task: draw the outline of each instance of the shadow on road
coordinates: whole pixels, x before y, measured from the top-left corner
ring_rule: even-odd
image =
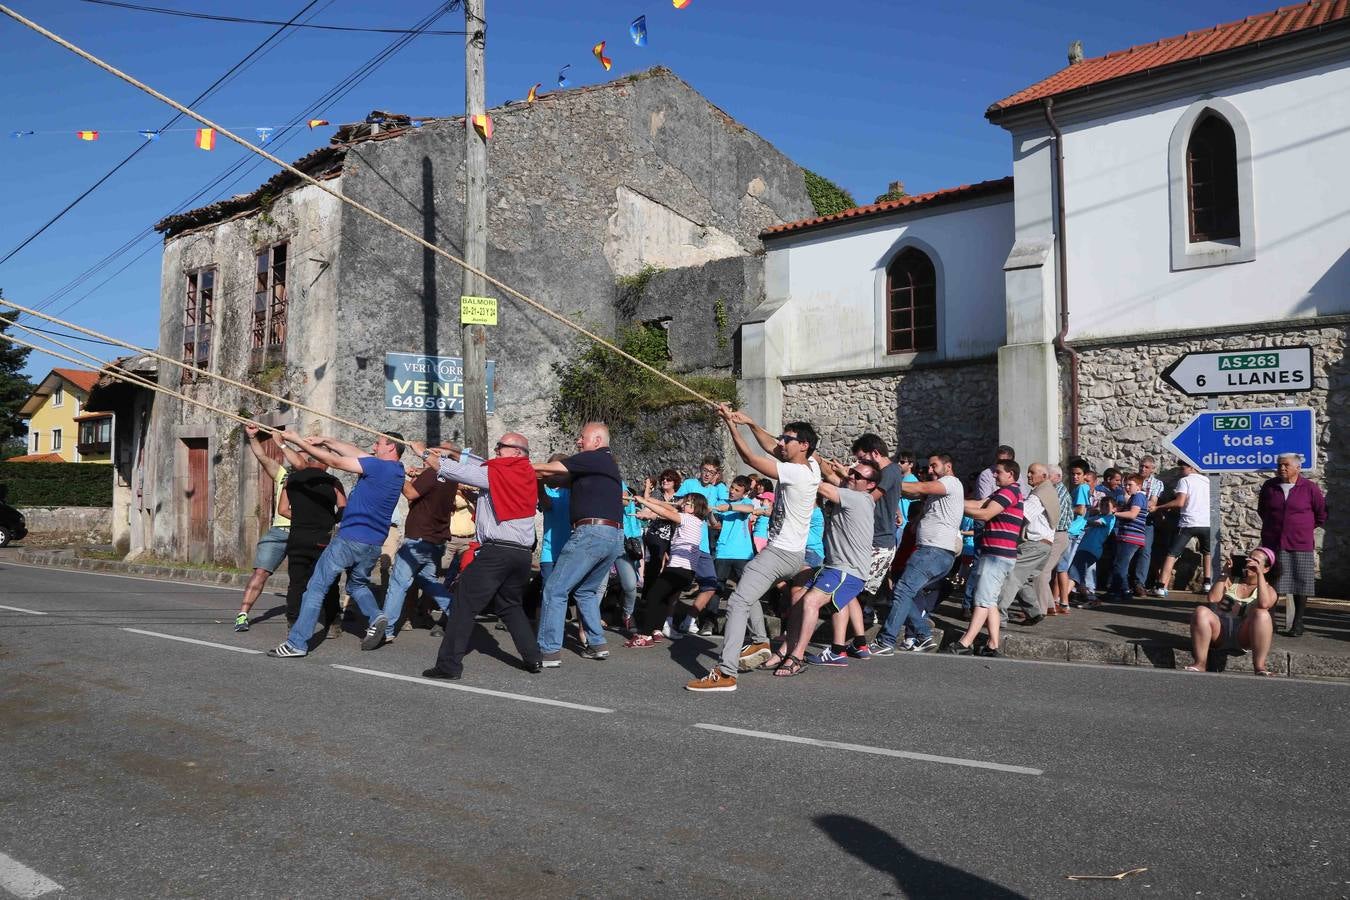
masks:
[[[854,816],[830,814],[813,817],[815,824],[843,849],[875,869],[893,876],[899,889],[909,898],[965,897],[1004,900],[1026,899],[1023,895],[968,872],[916,854],[883,830]]]

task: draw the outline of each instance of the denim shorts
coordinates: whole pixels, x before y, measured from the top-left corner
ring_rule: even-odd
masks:
[[[811,549],[806,549],[804,557],[806,566],[813,568],[820,568],[823,564],[823,558],[821,554]]]
[[[257,542],[253,564],[253,569],[262,569],[270,573],[274,573],[286,555],[286,548],[290,532],[289,528],[273,526]]]
[[[836,610],[841,610],[856,598],[866,584],[862,579],[839,569],[821,566],[815,570],[810,580],[805,586],[808,591],[815,590],[828,594]]]
[[[976,607],[991,608],[998,606],[1003,583],[1014,567],[1016,559],[1012,557],[994,556],[986,553],[980,556],[974,576],[976,580],[973,598],[973,602]]]
[[[694,575],[700,591],[716,590],[720,587],[712,554],[700,552],[694,560]]]

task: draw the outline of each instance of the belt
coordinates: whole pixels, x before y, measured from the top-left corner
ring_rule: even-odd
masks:
[[[489,538],[478,542],[482,545],[487,546],[496,546],[508,549],[529,552],[533,550],[533,545],[528,546],[514,542]]]
[[[603,518],[593,517],[575,520],[572,524],[574,528],[589,525],[601,525],[619,529],[623,526],[619,522]]]

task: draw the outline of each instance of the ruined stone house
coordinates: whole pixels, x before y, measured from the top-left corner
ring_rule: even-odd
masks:
[[[554,93],[489,111],[496,127],[489,143],[488,272],[575,321],[611,335],[620,323],[618,279],[657,267],[641,297],[627,296],[629,316],[665,323],[675,370],[732,370],[738,321],[763,298],[760,232],[811,212],[801,169],[668,71],[657,69],[606,84]],[[433,441],[461,437],[461,417],[436,410],[386,408],[386,353],[459,357],[461,272],[453,265],[290,174],[280,173],[253,192],[163,220],[156,228],[164,234],[159,351],[359,423]],[[160,555],[247,563],[273,497],[234,422],[161,396],[151,418],[145,504],[156,510],[149,544]],[[373,113],[368,122],[339,128],[331,143],[298,161],[297,167],[459,256],[465,175],[463,118],[413,120],[405,116]],[[538,455],[567,447],[548,421],[556,384],[554,368],[583,346],[574,333],[509,298],[500,298],[500,324],[488,329],[488,357],[495,364],[490,434],[516,429],[530,437]],[[162,367],[160,381],[226,408],[362,442],[369,440],[285,405],[271,405],[211,379]],[[721,438],[704,427],[677,443],[692,458]]]

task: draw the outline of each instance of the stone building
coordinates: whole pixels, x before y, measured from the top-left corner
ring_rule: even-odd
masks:
[[[973,473],[997,442],[1011,443],[1022,460],[1061,460],[1077,452],[1099,465],[1135,466],[1144,453],[1174,462],[1164,439],[1205,404],[1164,384],[1161,371],[1186,351],[1311,345],[1315,360],[1311,393],[1224,397],[1221,408],[1306,405],[1316,410],[1317,443],[1310,474],[1327,490],[1332,515],[1322,536],[1320,590],[1346,594],[1350,579],[1342,563],[1350,546],[1346,424],[1350,384],[1345,355],[1350,303],[1350,183],[1342,175],[1350,150],[1350,5],[1316,0],[1095,58],[1072,57],[1067,68],[988,107],[987,118],[1011,136],[1013,178],[877,204],[767,230],[766,303],[742,327],[743,396],[770,422],[801,414],[824,423],[826,445],[836,448],[867,426],[902,446],[955,449],[962,473]],[[1256,539],[1255,488],[1274,471],[1224,476],[1222,525],[1227,549],[1247,549]]]
[[[801,169],[665,69],[657,69],[594,87],[557,92],[489,111],[496,127],[489,142],[488,272],[578,323],[610,335],[628,318],[660,323],[668,330],[676,370],[731,372],[730,337],[762,295],[760,231],[811,212]],[[389,403],[406,382],[387,353],[405,353],[417,368],[436,368],[420,358],[460,356],[459,268],[285,172],[250,193],[163,220],[160,350],[192,364],[368,426],[432,440],[461,437],[461,417]],[[151,543],[161,555],[246,562],[271,504],[271,490],[232,422],[163,397],[154,407],[150,440],[157,451],[150,491],[160,502]],[[299,160],[297,167],[456,255],[460,254],[465,173],[463,118],[418,120],[382,113],[338,130],[331,144]],[[570,447],[550,425],[556,367],[584,346],[572,332],[509,298],[501,298],[500,324],[488,329],[488,357],[496,364],[489,432],[523,431],[540,454]],[[202,399],[308,431],[367,441],[287,405],[271,406],[214,380],[161,367],[160,380]],[[698,423],[673,449],[691,456],[721,438]],[[656,271],[637,298],[620,290],[620,280]]]

